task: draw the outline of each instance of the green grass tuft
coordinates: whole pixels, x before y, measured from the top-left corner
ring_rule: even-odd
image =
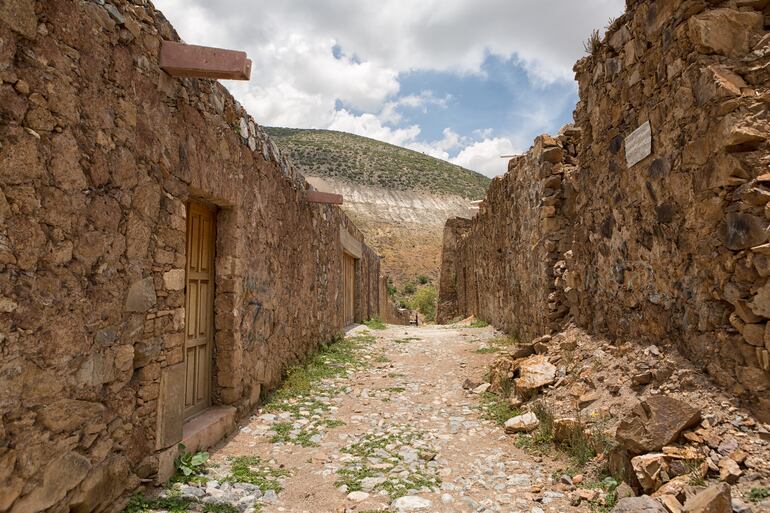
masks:
[[[481,406],[484,418],[495,421],[498,425],[504,425],[506,421],[515,416],[521,415],[521,410],[512,406],[507,399],[496,394],[486,392],[481,397]]]
[[[273,467],[263,462],[259,457],[253,456],[238,456],[230,459],[230,474],[224,480],[224,482],[235,483],[248,483],[258,486],[263,493],[269,490],[279,493],[282,489],[280,479],[289,475],[287,470]]]
[[[169,513],[187,513],[190,506],[198,502],[192,499],[184,499],[180,497],[167,497],[149,498],[140,493],[136,493],[130,499],[128,505],[124,508],[123,513],[147,513],[156,510],[165,510]]]
[[[387,326],[382,320],[375,316],[369,320],[362,323],[371,329],[382,330],[387,329]]]
[[[760,502],[770,497],[770,491],[768,488],[760,487],[756,487],[751,489],[748,495],[748,500],[755,503]]]

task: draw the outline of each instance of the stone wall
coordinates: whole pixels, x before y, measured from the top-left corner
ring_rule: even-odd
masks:
[[[342,240],[359,241],[357,321],[379,314],[379,257],[362,243],[362,235],[337,207],[306,203],[306,183],[220,83],[208,80],[174,79],[158,69],[158,56],[161,40],[180,40],[171,25],[146,1],[16,0],[0,4],[0,361],[0,511],[23,513],[43,510],[88,512],[115,508],[115,498],[169,466],[182,433],[185,321],[186,205],[192,199],[216,207],[215,287],[212,404],[229,406],[242,417],[280,380],[284,370],[342,330]]]
[[[458,267],[458,242],[466,236],[471,226],[471,220],[459,217],[447,220],[444,228],[439,281],[439,295],[437,307],[436,322],[440,324],[446,324],[451,322],[461,315],[461,312],[465,311],[464,297],[462,303],[458,295],[458,272],[462,273],[463,269]]]
[[[379,310],[379,316],[381,320],[387,324],[402,325],[408,325],[410,320],[410,311],[406,309],[399,309],[388,293],[388,276],[381,276],[379,283],[379,297],[380,301]]]
[[[770,190],[761,175],[768,172],[770,153],[766,138],[769,131],[770,37],[764,27],[769,2],[708,2],[674,0],[663,2],[632,2],[627,13],[613,24],[603,46],[575,66],[581,98],[574,117],[583,134],[579,173],[574,174],[575,204],[567,215],[574,229],[574,243],[566,261],[571,312],[578,323],[602,334],[667,345],[676,345],[695,362],[704,367],[716,381],[770,416],[770,367],[764,333],[769,311],[764,285],[770,275],[766,251]],[[652,154],[629,167],[626,137],[647,121],[651,125]]]
[[[492,181],[478,215],[470,221],[451,221],[446,225],[439,303],[442,323],[455,317],[474,314],[504,330],[522,337],[532,337],[557,329],[567,310],[563,298],[563,289],[556,286],[554,268],[571,241],[570,225],[565,220],[562,210],[567,198],[562,188],[563,177],[575,171],[576,142],[580,131],[566,127],[558,137],[540,136],[527,154],[511,160],[507,174]]]
[[[768,145],[770,89],[770,3],[763,1],[704,2],[695,0],[640,1],[628,1],[627,13],[613,23],[603,41],[596,41],[591,54],[575,66],[581,96],[575,114],[575,127],[581,134],[576,168],[562,176],[563,202],[556,213],[571,230],[571,240],[559,239],[554,277],[557,299],[570,308],[568,318],[598,334],[656,344],[682,351],[726,389],[743,398],[762,418],[770,418],[770,357],[770,331],[764,336],[770,313],[770,251],[768,243],[770,149]],[[531,206],[547,198],[526,182],[500,192],[522,166],[517,159],[511,172],[491,187],[485,211],[474,220],[474,231],[463,242],[464,260],[481,291],[479,305],[465,310],[512,331],[521,323],[542,327],[524,316],[532,304],[540,305],[551,284],[532,281],[545,272],[539,261],[505,253],[510,248],[532,252],[532,242],[540,239]],[[498,241],[498,260],[490,265],[490,241]],[[649,121],[650,139],[631,135]],[[478,261],[479,246],[488,254],[483,262]],[[490,283],[506,283],[508,288],[489,287]]]

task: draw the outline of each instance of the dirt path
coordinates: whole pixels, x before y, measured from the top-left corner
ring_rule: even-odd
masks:
[[[494,354],[478,351],[493,334],[491,328],[481,329],[434,327],[390,327],[385,330],[370,330],[360,327],[348,334],[347,344],[355,343],[355,357],[342,353],[330,365],[340,367],[344,361],[348,369],[315,383],[308,393],[292,396],[292,387],[304,387],[304,375],[288,380],[286,393],[277,397],[266,409],[271,413],[257,413],[231,438],[211,454],[214,467],[200,485],[180,487],[184,496],[194,496],[205,502],[221,501],[235,506],[241,511],[287,512],[383,512],[411,511],[448,512],[553,512],[581,510],[570,505],[567,496],[553,489],[551,475],[559,466],[518,449],[497,423],[486,419],[478,396],[461,388],[468,376],[480,381]]]

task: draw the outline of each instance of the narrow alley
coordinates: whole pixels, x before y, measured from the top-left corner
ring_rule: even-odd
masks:
[[[496,423],[483,395],[463,388],[465,379],[481,380],[496,351],[493,328],[391,326],[381,331],[360,326],[348,333],[345,340],[329,347],[302,369],[294,372],[268,403],[213,452],[205,473],[185,484],[174,484],[163,493],[179,502],[155,502],[166,509],[175,504],[193,511],[211,503],[231,504],[243,511],[286,512],[374,512],[407,511],[466,512],[470,511],[539,513],[583,510],[569,506],[569,496],[552,483],[567,466],[558,467],[558,457],[545,460],[515,447],[515,436],[506,435],[502,426]],[[133,505],[144,509],[153,502],[136,498]]]

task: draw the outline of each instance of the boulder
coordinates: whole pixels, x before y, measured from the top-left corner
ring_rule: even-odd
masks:
[[[629,417],[621,421],[616,432],[616,438],[620,445],[631,453],[636,454],[658,451],[677,440],[683,431],[696,425],[701,419],[700,411],[686,403],[668,396],[652,396],[638,405],[631,413]]]
[[[541,355],[534,355],[518,363],[518,377],[514,381],[515,389],[519,395],[525,398],[533,396],[543,387],[555,383],[557,368],[549,362],[545,356]]]
[[[643,490],[648,493],[656,491],[663,483],[663,476],[666,472],[668,465],[664,454],[658,453],[652,453],[632,458],[631,463],[635,474]]]
[[[719,461],[718,467],[721,480],[730,484],[736,484],[741,476],[742,472],[738,464],[732,458],[724,458]]]
[[[557,442],[562,443],[569,442],[574,437],[576,432],[583,429],[581,424],[576,418],[563,418],[561,419],[555,419],[553,424],[554,432],[554,440]]]
[[[712,486],[694,496],[687,500],[684,506],[683,513],[731,513],[732,511],[730,486],[725,483],[720,483]]]
[[[612,510],[612,513],[669,513],[662,504],[649,496],[643,496],[641,497],[625,498],[620,500]]]
[[[505,422],[505,429],[506,433],[511,433],[530,432],[536,429],[539,425],[539,421],[537,417],[534,413],[530,412],[523,415],[514,417]]]
[[[510,356],[515,359],[519,359],[528,357],[535,354],[535,349],[533,344],[522,344],[516,346],[509,351]]]
[[[674,513],[681,513],[683,507],[680,501],[675,496],[671,495],[662,495],[658,499],[665,507],[669,512]]]

